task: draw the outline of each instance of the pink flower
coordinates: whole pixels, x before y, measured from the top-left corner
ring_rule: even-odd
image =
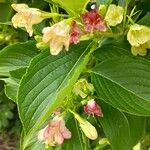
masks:
[[[55,117],[54,117],[44,129],[40,130],[38,134],[38,138],[40,141],[44,141],[45,144],[52,146],[59,145],[63,144],[65,138],[66,139],[70,139],[71,137],[71,132],[67,129],[65,125],[65,120],[64,122],[63,118],[57,116]]]
[[[71,25],[70,39],[70,43],[71,43],[77,44],[79,41],[79,37],[80,39],[81,32],[79,27],[75,21],[73,21]]]
[[[84,111],[89,114],[92,114],[94,117],[94,115],[98,116],[103,117],[103,112],[102,114],[101,107],[94,101],[96,100],[93,99],[89,100],[86,106],[84,106]]]
[[[107,30],[105,22],[102,16],[99,15],[97,10],[91,10],[90,12],[86,12],[86,13],[81,15],[82,20],[85,25],[85,29],[87,32],[98,31],[105,32]]]

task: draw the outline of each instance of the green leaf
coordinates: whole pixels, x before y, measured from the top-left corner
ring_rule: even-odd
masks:
[[[112,59],[108,60],[101,63],[94,68],[92,72],[92,81],[95,87],[97,93],[99,97],[100,98],[114,107],[129,113],[141,116],[149,116],[150,114],[150,68],[149,70],[150,63],[149,61],[145,59],[125,57],[120,57],[122,58]]]
[[[37,133],[33,134],[32,137],[29,142],[27,146],[24,148],[23,147],[22,143],[23,143],[26,137],[26,136],[22,130],[21,136],[20,149],[21,150],[45,150],[45,144],[43,142],[39,141],[37,137]]]
[[[138,21],[138,24],[149,26],[150,26],[150,12],[148,12],[143,18]]]
[[[81,14],[86,7],[86,6],[89,1],[90,0],[74,0],[73,2],[69,0],[52,0],[53,2],[58,4],[70,14],[77,15],[75,14],[80,15]]]
[[[131,143],[132,147],[136,145],[141,139],[143,136],[145,132],[146,122],[146,118],[144,117],[135,116],[127,114],[125,114],[127,118],[129,123],[130,129]]]
[[[12,12],[11,3],[7,3],[3,2],[4,3],[0,3],[0,22],[6,22],[10,20],[11,14]]]
[[[93,45],[93,41],[88,47],[88,42],[83,42],[79,44],[71,46],[69,52],[65,54],[63,52],[57,56],[52,56],[47,52],[42,53],[33,59],[28,69],[26,74],[22,80],[19,90],[18,97],[19,111],[20,115],[24,128],[25,133],[30,135],[30,134],[34,133],[37,129],[41,127],[41,126],[53,112],[56,108],[61,106],[68,95],[69,95],[74,84],[85,67],[89,60],[92,52],[96,48]],[[27,143],[30,137],[25,141],[25,145]],[[90,52],[91,46],[92,50]]]
[[[38,49],[36,47],[34,42],[30,41],[29,42],[21,43],[19,43],[5,47],[4,49],[0,51],[0,76],[9,76],[9,72],[13,70],[20,69],[18,68],[23,68],[28,66],[32,58],[36,55],[37,55],[38,51]]]
[[[128,121],[125,115],[118,110],[104,103],[101,103],[102,109],[104,116],[103,118],[99,119],[100,122],[104,131],[104,132],[110,143],[112,148],[112,150],[131,150],[132,147],[130,142],[130,130],[129,126]]]
[[[96,0],[96,2],[98,6],[101,5],[108,5],[112,3],[112,0]]]
[[[26,68],[21,68],[10,72],[10,76],[9,78],[5,78],[4,80],[6,84],[5,87],[5,93],[7,97],[15,102],[16,102],[17,98],[17,94],[20,81],[22,77],[25,73],[26,72]]]
[[[95,52],[94,51],[94,56],[100,61],[105,61],[106,59],[119,58],[121,56],[132,56],[131,51],[130,53],[130,48],[131,48],[128,42],[125,38],[121,38],[121,37],[117,39],[108,39],[103,42],[101,47],[97,48]]]

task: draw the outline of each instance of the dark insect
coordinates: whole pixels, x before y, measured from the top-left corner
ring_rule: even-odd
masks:
[[[92,1],[88,3],[86,9],[89,11],[96,9],[97,9],[97,5],[95,0],[92,0]]]

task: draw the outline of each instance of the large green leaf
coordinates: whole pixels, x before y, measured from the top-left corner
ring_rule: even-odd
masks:
[[[113,1],[111,0],[96,0],[96,2],[98,6],[101,5],[108,5]]]
[[[123,57],[124,58],[111,59],[103,62],[98,65],[93,69],[92,74],[92,81],[96,89],[98,96],[106,102],[110,104],[114,107],[129,113],[132,114],[143,116],[149,116],[150,114],[150,71],[149,66],[150,68],[150,63],[148,60],[144,59],[137,58]]]
[[[113,150],[131,150],[132,146],[131,147],[130,134],[130,130],[129,126],[128,121],[125,115],[116,109],[104,103],[102,104],[102,108],[104,116],[104,117],[100,119],[99,120],[106,135],[111,145],[112,149]]]
[[[97,48],[95,52],[94,51],[94,56],[100,61],[105,61],[107,59],[117,58],[117,57],[119,58],[121,56],[132,56],[131,51],[130,53],[130,49],[131,47],[126,39],[127,38],[118,37],[120,38],[114,39],[107,39],[103,42],[101,47]]]
[[[88,47],[88,42],[83,42],[79,44],[71,46],[68,53],[62,53],[57,56],[52,56],[47,52],[42,53],[38,56],[34,58],[29,67],[26,74],[22,80],[19,90],[18,98],[19,110],[20,115],[24,128],[25,134],[31,134],[39,128],[46,120],[52,113],[56,108],[63,104],[64,101],[70,93],[72,87],[85,67],[90,57],[91,53],[94,48],[92,42]],[[91,46],[92,50],[90,52]]]
[[[33,134],[32,137],[26,146],[27,147],[23,147],[23,145],[22,145],[25,139],[26,139],[26,134],[25,136],[24,131],[22,131],[20,141],[20,150],[45,150],[45,144],[42,142],[38,140],[37,135],[38,133]]]
[[[135,146],[142,138],[145,132],[146,123],[146,119],[145,117],[141,117],[127,114],[125,114],[128,120],[130,128],[131,144],[133,146]]]
[[[91,0],[74,0],[73,2],[69,0],[50,0],[58,4],[70,14],[72,14],[77,15],[75,14],[80,15],[86,7],[87,3]]]
[[[5,93],[9,99],[13,100],[15,103],[17,99],[17,94],[20,81],[23,75],[25,74],[26,68],[19,68],[21,69],[17,69],[15,70],[10,72],[10,77],[8,78],[3,79],[5,82],[6,83],[5,88]]]
[[[133,116],[134,115],[125,114],[105,103],[101,102],[102,109],[103,111],[104,117],[100,119],[99,120],[108,139],[111,145],[112,149],[113,150],[129,150],[139,142],[142,137],[143,134],[145,129],[145,117]]]
[[[8,76],[10,71],[25,67],[27,67],[29,64],[32,58],[38,53],[38,49],[36,47],[34,42],[30,41],[29,42],[21,43],[19,43],[5,47],[4,49],[0,51],[0,76]]]
[[[11,14],[12,12],[11,3],[6,3],[6,1],[2,1],[1,3],[0,1],[0,22],[6,22],[10,20]]]
[[[149,26],[150,26],[150,12],[148,12],[143,18],[138,21],[138,24]]]

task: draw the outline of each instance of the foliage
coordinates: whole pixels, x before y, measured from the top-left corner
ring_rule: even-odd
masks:
[[[146,0],[98,0],[94,1],[86,0],[74,0],[74,2],[67,0],[42,0],[36,1],[20,0],[16,1],[10,0],[2,0],[0,3],[0,60],[0,111],[0,133],[9,128],[14,131],[18,128],[17,123],[12,124],[17,127],[13,129],[9,126],[11,121],[16,122],[16,112],[22,124],[22,132],[20,138],[20,150],[42,150],[46,149],[53,150],[106,150],[110,149],[115,150],[148,150],[150,147],[150,133],[149,129],[150,125],[150,69],[150,55],[149,51],[150,47],[150,14],[149,9],[150,1]],[[71,133],[71,137],[65,135]],[[19,3],[25,3],[20,6]]]

